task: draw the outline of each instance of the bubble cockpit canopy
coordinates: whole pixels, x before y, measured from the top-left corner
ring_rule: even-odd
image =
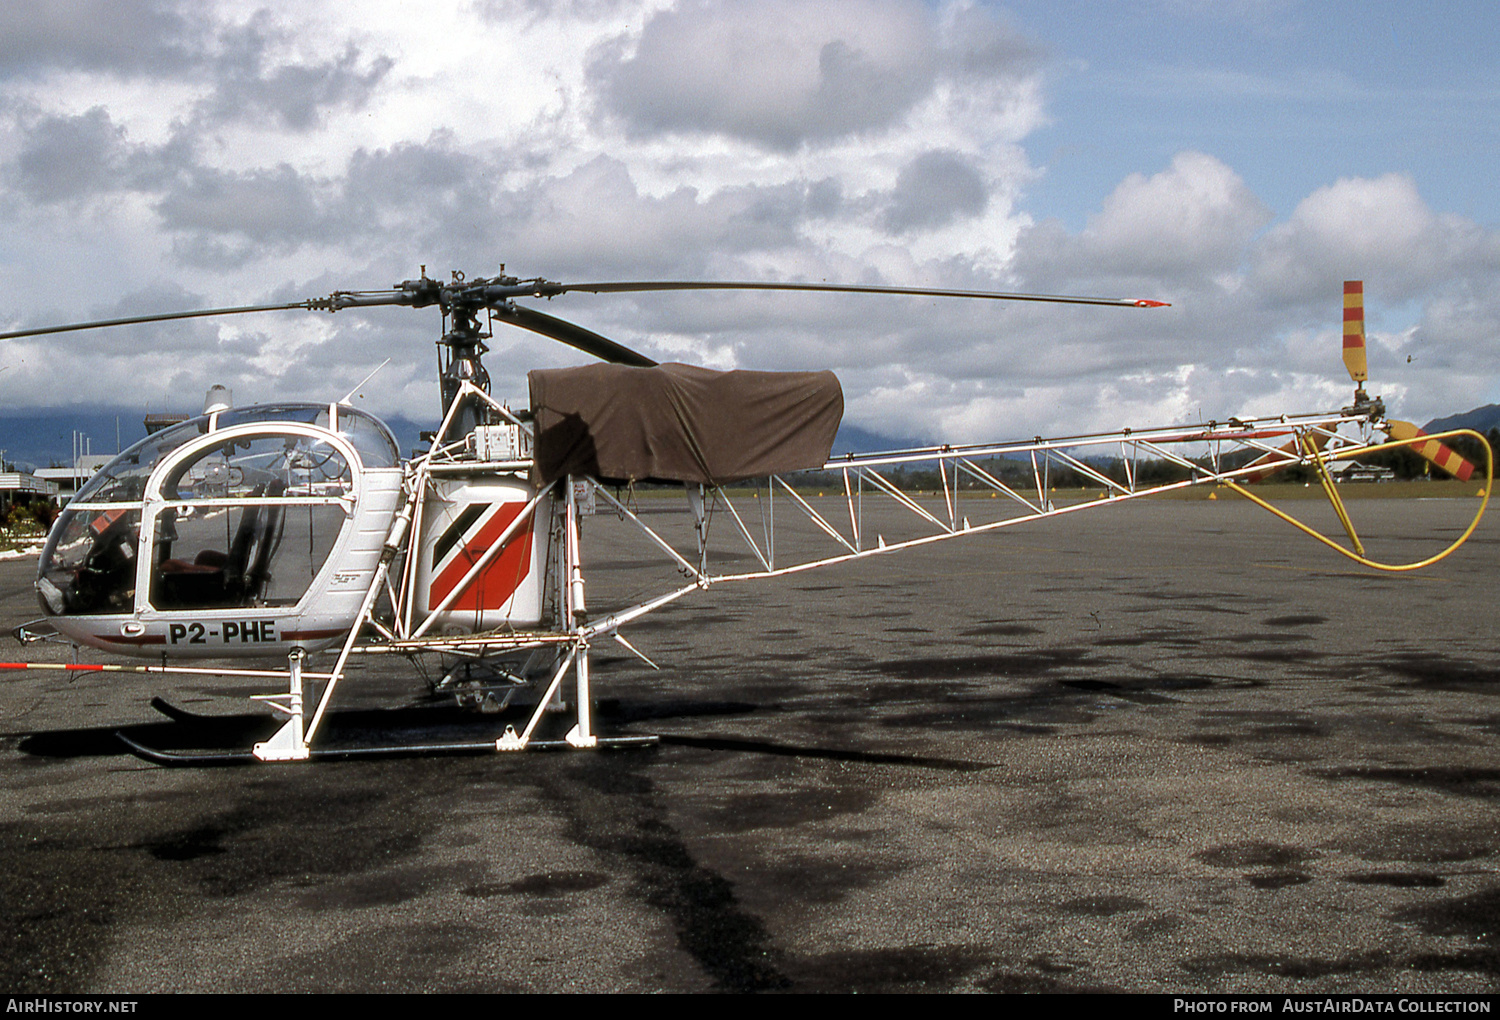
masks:
[[[348,515],[339,504],[353,498],[359,470],[396,468],[401,463],[394,437],[378,419],[354,408],[326,404],[284,403],[225,410],[195,418],[146,437],[108,463],[78,493],[55,524],[40,560],[37,587],[43,610],[50,615],[128,614],[137,608],[139,554],[148,555],[146,602],[158,610],[294,604],[325,561]],[[309,539],[294,551],[281,540],[295,517]],[[187,445],[199,446],[155,483],[152,474]],[[224,443],[200,442],[233,429]],[[149,490],[159,509],[147,512],[145,501]],[[352,447],[357,464],[343,452]],[[343,449],[328,431],[348,445]]]

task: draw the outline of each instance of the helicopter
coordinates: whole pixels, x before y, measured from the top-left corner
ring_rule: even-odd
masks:
[[[438,380],[444,416],[426,451],[405,459],[382,421],[345,401],[233,407],[213,390],[201,415],[148,436],[107,463],[74,497],[49,531],[34,583],[44,617],[15,630],[24,643],[52,638],[159,665],[0,663],[0,668],[58,668],[240,676],[285,684],[284,691],[254,696],[283,719],[273,736],[245,751],[186,754],[146,747],[121,735],[133,753],[159,764],[304,761],[325,755],[597,748],[651,743],[652,737],[600,735],[595,728],[590,649],[609,640],[656,669],[621,630],[678,600],[721,584],[761,580],[876,557],[1194,486],[1220,486],[1244,496],[1363,566],[1386,570],[1414,570],[1448,556],[1472,535],[1488,504],[1494,457],[1482,436],[1461,429],[1426,437],[1414,424],[1387,419],[1382,400],[1367,395],[1362,283],[1344,284],[1344,359],[1356,389],[1352,405],[1331,411],[1013,441],[833,456],[831,450],[843,411],[843,392],[833,372],[725,372],[655,361],[598,334],[520,302],[566,295],[726,290],[845,293],[1153,308],[1157,300],[831,284],[689,281],[566,283],[513,277],[432,279],[422,274],[383,290],[343,291],[299,302],[187,311],[14,331],[0,339],[177,319],[295,310],[332,312],[381,306],[438,307],[443,317]],[[1442,552],[1415,563],[1387,564],[1368,556],[1330,475],[1330,464],[1387,449],[1407,447],[1466,480],[1477,470],[1442,441],[1461,434],[1477,438],[1487,461],[1484,499],[1468,528]],[[535,695],[525,720],[491,741],[324,749],[317,739],[353,657],[377,655],[438,661],[442,674],[433,689],[481,710],[506,710],[520,691]],[[613,517],[662,563],[670,579],[657,594],[600,612],[588,599],[582,533],[594,515]],[[593,355],[598,364],[529,373],[530,407],[515,411],[492,395],[482,358],[496,323],[527,329]],[[1348,535],[1348,547],[1295,520],[1245,487],[1295,464],[1315,473]],[[679,486],[686,496],[687,541],[646,520],[635,489],[648,485]],[[1060,505],[1051,499],[1052,472],[1068,468],[1103,488],[1101,499]],[[935,473],[934,495],[917,499],[895,477],[918,466]],[[1148,482],[1139,470],[1144,458],[1176,466],[1174,480]],[[285,668],[185,665],[195,659],[285,662]],[[542,720],[559,712],[570,725],[559,740],[542,736]],[[997,465],[1030,465],[1028,485],[1011,484]],[[1097,466],[1100,451],[1119,454],[1123,480]],[[332,665],[314,671],[307,663],[331,655]]]

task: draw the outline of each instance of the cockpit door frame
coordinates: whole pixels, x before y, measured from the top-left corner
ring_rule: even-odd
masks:
[[[337,433],[317,425],[289,422],[263,421],[214,430],[179,447],[157,465],[148,478],[142,503],[134,610],[138,619],[147,620],[184,614],[184,609],[155,607],[151,601],[157,537],[157,521],[163,512],[185,506],[234,508],[338,505],[344,510],[344,519],[328,555],[294,606],[279,606],[194,609],[192,615],[212,618],[244,616],[247,612],[294,616],[307,610],[310,600],[325,587],[328,576],[337,569],[341,551],[348,545],[353,528],[354,511],[364,488],[365,467],[355,446]],[[188,500],[164,497],[162,483],[186,463],[225,443],[277,437],[301,437],[330,445],[343,457],[350,470],[350,493],[336,496],[307,495]]]

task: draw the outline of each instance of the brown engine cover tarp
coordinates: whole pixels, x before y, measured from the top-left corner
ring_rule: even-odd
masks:
[[[658,481],[718,484],[773,474],[819,468],[825,465],[842,416],[844,396],[833,372],[716,371],[682,364],[666,364],[649,368],[596,364],[575,368],[531,371],[528,380],[536,430],[535,471],[541,485],[572,473],[616,482]]]

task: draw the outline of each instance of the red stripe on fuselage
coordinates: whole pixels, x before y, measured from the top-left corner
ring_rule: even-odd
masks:
[[[501,608],[530,572],[534,521],[528,520],[502,551],[468,586],[449,608],[471,610]],[[429,605],[436,607],[451,593],[473,566],[525,508],[525,502],[502,503],[483,525],[473,539],[465,543],[459,552],[433,581],[429,595]]]

